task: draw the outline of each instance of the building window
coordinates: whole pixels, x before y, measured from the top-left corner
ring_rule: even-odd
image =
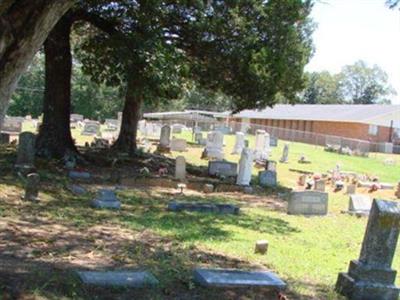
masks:
[[[368,131],[369,135],[371,135],[376,136],[378,133],[378,126],[376,125],[369,125],[369,129]]]

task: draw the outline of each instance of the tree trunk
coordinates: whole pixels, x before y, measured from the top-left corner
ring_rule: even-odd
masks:
[[[77,153],[70,131],[70,114],[71,92],[71,82],[72,60],[70,42],[70,36],[72,21],[69,15],[65,15],[56,25],[49,35],[44,45],[45,55],[45,91],[43,105],[43,120],[36,143],[36,153],[40,156],[50,158],[62,158],[65,154],[69,155]]]
[[[1,126],[8,106],[9,100],[16,87],[18,80],[31,62],[36,52],[44,42],[50,31],[62,16],[74,4],[74,0],[16,0],[12,1],[6,0],[0,8],[0,128]]]
[[[124,107],[123,111],[122,120],[119,136],[113,147],[114,148],[122,151],[126,151],[133,155],[137,147],[136,142],[138,123],[140,116],[140,110],[143,98],[140,92],[140,86],[135,79],[129,79],[127,85],[127,89]]]

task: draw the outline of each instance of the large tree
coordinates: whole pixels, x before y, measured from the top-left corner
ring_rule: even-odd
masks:
[[[47,38],[44,49],[46,59],[45,68],[45,92],[43,104],[43,122],[40,128],[36,144],[36,153],[40,156],[47,157],[60,158],[66,155],[78,155],[71,135],[70,126],[72,58],[70,41],[72,25],[78,21],[84,21],[89,22],[108,32],[112,32],[112,26],[106,21],[101,19],[96,15],[90,13],[80,6],[76,6],[60,19]],[[90,98],[85,100],[89,102]]]
[[[0,2],[0,127],[2,123],[8,106],[9,100],[16,87],[19,78],[29,65],[37,51],[44,42],[49,32],[66,11],[73,5],[74,0],[4,0]]]
[[[101,6],[96,10],[105,18],[112,16],[121,16],[121,22],[117,29],[121,35],[107,36],[100,32],[91,35],[80,49],[79,54],[85,70],[99,80],[104,80],[110,84],[127,84],[127,91],[121,130],[116,146],[131,151],[136,147],[136,129],[140,106],[145,101],[158,101],[175,98],[184,85],[185,78],[196,80],[202,87],[215,91],[219,90],[232,97],[232,105],[235,110],[246,108],[264,107],[276,103],[276,95],[280,93],[294,101],[297,93],[303,86],[303,69],[311,54],[311,33],[312,27],[308,16],[311,9],[311,1],[291,0],[251,1],[169,1],[137,1],[133,6],[131,1],[126,0],[112,6]]]
[[[332,74],[327,71],[318,72],[306,73],[306,86],[302,94],[302,102],[306,104],[340,104],[344,102],[340,87],[339,74]]]
[[[358,61],[352,65],[344,66],[340,74],[341,82],[342,92],[346,101],[355,104],[367,104],[386,103],[390,103],[390,101],[387,97],[395,93],[395,92],[388,82],[388,76],[381,68],[376,65],[370,67],[363,61]]]

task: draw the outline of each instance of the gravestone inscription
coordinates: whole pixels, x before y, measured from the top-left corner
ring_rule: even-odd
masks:
[[[288,214],[316,215],[326,215],[328,211],[328,193],[316,191],[296,191],[291,193],[289,198],[288,205]]]

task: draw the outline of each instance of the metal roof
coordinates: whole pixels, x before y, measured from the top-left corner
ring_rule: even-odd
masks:
[[[335,122],[353,122],[364,123],[383,126],[390,126],[392,120],[395,127],[400,127],[400,105],[318,105],[300,104],[292,105],[278,104],[272,108],[268,108],[261,110],[245,110],[233,115],[233,117],[255,119],[271,119],[294,120],[332,121]]]

